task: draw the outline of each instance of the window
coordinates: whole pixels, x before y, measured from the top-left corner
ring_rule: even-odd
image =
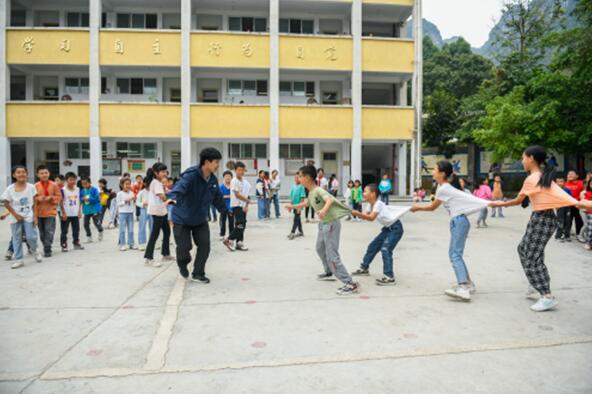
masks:
[[[280,33],[305,34],[314,34],[314,20],[290,19],[280,19],[279,24],[279,29]]]
[[[26,100],[26,77],[24,76],[10,75],[10,100]]]
[[[267,18],[240,17],[229,17],[229,31],[258,32],[263,32],[267,31]]]
[[[116,17],[116,26],[119,28],[127,28],[150,29],[157,29],[157,14],[136,14],[118,13]]]
[[[68,159],[90,159],[90,150],[89,143],[67,143],[66,146],[67,155]]]
[[[242,143],[244,144],[230,143],[229,146],[229,154],[230,158],[235,159],[267,159],[267,144],[258,144]]]
[[[212,89],[203,89],[202,92],[202,97],[203,95],[202,101],[206,103],[218,103],[218,90]]]
[[[108,155],[107,143],[106,141],[102,141],[101,143],[102,153],[102,158],[106,158]]]
[[[228,95],[259,96],[267,96],[267,80],[228,80]]]
[[[117,94],[128,94],[151,95],[157,95],[157,82],[155,78],[117,78],[116,87],[117,85]]]
[[[152,78],[148,78],[143,80],[143,93],[147,95],[153,96],[157,94],[157,83],[156,79]]]
[[[66,17],[67,23],[67,27],[89,27],[89,13],[69,12],[68,12]]]
[[[173,102],[181,102],[181,89],[175,88],[171,88],[170,91],[170,101]]]
[[[279,85],[280,91],[280,96],[291,96],[292,94],[292,87],[291,82],[287,81],[280,81]]]
[[[337,92],[323,92],[322,95],[322,104],[331,105],[336,105],[338,100],[337,101],[338,96]]]
[[[65,78],[65,94],[89,94],[89,78]]]
[[[243,95],[248,96],[255,96],[256,94],[256,81],[249,81],[245,80],[247,81],[243,81]]]
[[[310,158],[314,157],[314,144],[280,144],[280,151],[279,149],[280,158],[285,159],[301,159]]]
[[[241,95],[242,93],[242,81],[238,80],[229,80],[228,85],[228,94],[231,95]]]
[[[315,97],[315,82],[313,81],[301,82],[303,81],[280,81],[280,96],[311,97]]]
[[[152,143],[138,143],[116,142],[116,154],[117,158],[135,158],[152,159],[156,158],[156,144]]]
[[[105,77],[101,77],[101,92],[102,94],[106,94],[109,93],[109,89],[107,87],[107,78]]]
[[[26,26],[26,10],[22,9],[12,9],[11,12],[11,16],[10,25],[13,26]]]
[[[171,151],[171,172],[170,176],[174,178],[175,177],[179,177],[181,173],[181,152],[179,151]]]

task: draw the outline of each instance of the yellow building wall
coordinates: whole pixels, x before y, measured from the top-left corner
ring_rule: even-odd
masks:
[[[181,122],[181,108],[180,104],[127,103],[105,103],[100,105],[100,135],[104,137],[121,137],[144,138],[148,137],[161,138],[177,138],[180,136]]]
[[[323,139],[348,139],[352,138],[353,132],[353,115],[351,107],[332,107],[310,106],[282,106],[280,109],[280,138],[300,138]]]
[[[169,66],[179,66],[181,62],[181,36],[179,32],[147,31],[126,31],[119,30],[115,31],[100,31],[100,63],[103,65],[146,65]]]
[[[404,140],[409,140],[413,138],[414,120],[414,112],[413,108],[391,108],[393,107],[379,108],[375,107],[369,108],[362,108],[362,137],[366,140],[391,140],[395,139]]]
[[[351,70],[353,63],[353,42],[351,38],[330,36],[326,37],[296,36],[281,35],[279,45],[280,67],[290,69],[340,70]]]
[[[230,67],[253,68],[268,68],[270,56],[269,51],[269,36],[266,34],[260,34],[252,33],[248,34],[232,33],[204,33],[200,32],[191,34],[191,65],[202,67]]]
[[[382,39],[378,38],[363,38],[362,43],[362,65],[363,71],[386,72],[392,72],[413,73],[414,69],[414,42],[410,40]]]
[[[81,65],[89,63],[89,32],[77,30],[32,29],[22,30],[6,30],[6,60],[8,64],[76,64]]]
[[[89,107],[88,103],[56,102],[52,103],[6,103],[6,129],[7,137],[13,138],[22,137],[38,137],[42,138],[63,137],[87,137],[89,134]]]
[[[242,105],[205,105],[191,105],[191,137],[197,138],[269,138],[269,131],[270,115],[268,106]]]

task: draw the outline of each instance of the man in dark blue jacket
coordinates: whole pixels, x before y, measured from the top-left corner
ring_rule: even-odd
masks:
[[[211,282],[205,275],[205,265],[210,252],[210,235],[208,221],[208,211],[212,203],[221,213],[226,212],[226,206],[215,175],[222,157],[220,152],[214,148],[205,148],[200,153],[200,161],[199,166],[194,166],[189,168],[181,174],[180,180],[176,183],[171,193],[171,197],[175,204],[172,211],[173,231],[176,244],[177,263],[181,274],[184,278],[188,278],[189,272],[187,267],[191,260],[192,238],[197,248],[191,280],[205,284]]]

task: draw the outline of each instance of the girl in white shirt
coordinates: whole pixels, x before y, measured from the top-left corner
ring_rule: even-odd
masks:
[[[159,267],[163,264],[154,261],[154,251],[155,245],[161,231],[163,234],[163,240],[161,249],[163,261],[169,261],[174,259],[170,254],[170,227],[168,221],[167,205],[172,202],[166,198],[164,186],[168,176],[167,171],[167,166],[163,163],[157,161],[148,171],[145,180],[149,185],[148,200],[148,212],[152,217],[153,221],[153,225],[149,240],[144,255],[146,266]]]
[[[128,249],[137,249],[134,243],[133,220],[135,209],[135,198],[134,194],[131,190],[131,180],[128,178],[124,178],[121,182],[121,191],[118,192],[116,200],[117,202],[119,225],[119,246],[121,251],[124,251]],[[126,231],[127,233],[127,247],[126,244]]]
[[[152,232],[153,221],[152,216],[148,214],[147,210],[148,204],[148,186],[150,186],[143,181],[143,187],[138,193],[136,197],[136,206],[139,210],[139,219],[138,236],[139,250],[145,250],[147,241],[146,228],[148,225],[148,235]]]

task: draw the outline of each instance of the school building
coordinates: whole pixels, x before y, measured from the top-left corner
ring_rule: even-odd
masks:
[[[230,160],[244,160],[252,177],[258,169],[278,169],[282,178],[282,195],[287,193],[296,170],[310,159],[328,174],[336,174],[342,185],[349,179],[375,180],[386,171],[394,178],[395,194],[407,195],[416,133],[415,80],[418,76],[417,43],[409,19],[421,10],[414,0],[3,0],[0,12],[0,39],[4,53],[0,66],[0,131],[0,187],[9,182],[11,165],[26,164],[32,177],[36,166],[45,163],[53,174],[72,172],[91,176],[94,183],[102,176],[115,183],[122,173],[143,174],[156,160],[165,162],[174,176],[198,161],[199,150],[209,145],[217,148],[223,153],[223,165]]]

